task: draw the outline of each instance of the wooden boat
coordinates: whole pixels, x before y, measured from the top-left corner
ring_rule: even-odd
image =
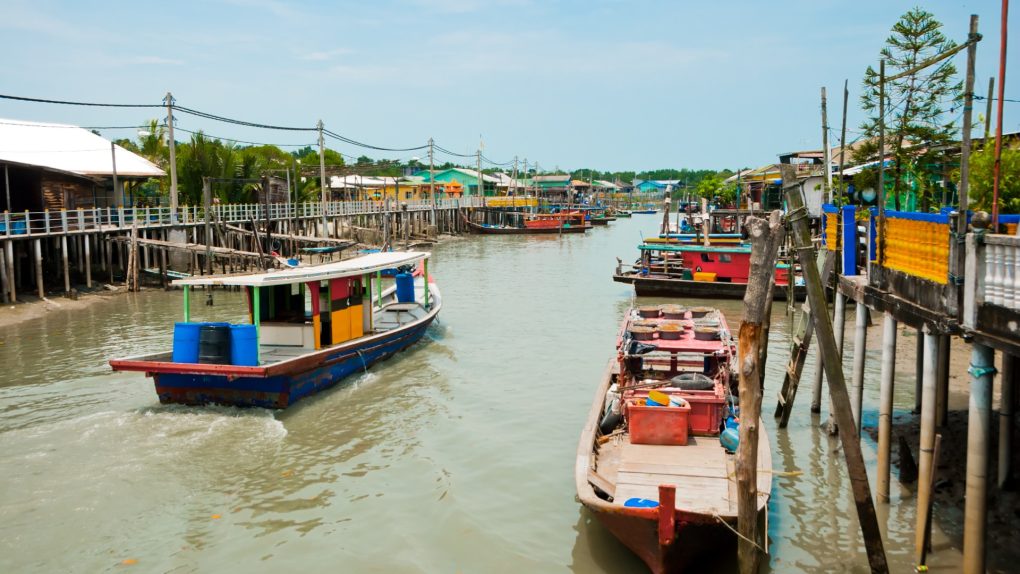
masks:
[[[613,281],[635,285],[636,294],[641,296],[698,297],[713,298],[742,298],[746,289],[750,266],[750,246],[743,244],[704,245],[671,243],[647,242],[639,246],[640,258],[627,270],[619,261]],[[776,266],[774,296],[780,300],[788,298],[791,267],[785,263]],[[798,275],[793,274],[795,298],[801,300],[806,296],[806,289]]]
[[[632,217],[632,212],[627,210],[613,210],[612,213],[613,216],[619,218],[628,218]]]
[[[143,372],[153,378],[160,403],[233,405],[283,408],[395,354],[420,340],[441,309],[443,299],[428,273],[428,252],[381,252],[328,264],[241,275],[202,276],[173,281],[184,292],[184,322],[175,324],[173,350],[109,361],[113,370]],[[246,292],[250,324],[198,323],[191,322],[189,294],[191,286],[242,286]],[[403,269],[392,286],[384,289],[380,273],[391,268]],[[420,262],[423,270],[419,278],[405,272]]]
[[[633,214],[639,214],[643,215],[650,214],[654,214],[658,213],[658,209],[641,209],[639,210],[631,210],[632,215]]]
[[[609,223],[616,220],[616,218],[611,216],[606,216],[592,215],[589,220],[592,225],[605,226]]]
[[[579,500],[619,540],[642,559],[653,573],[676,573],[697,560],[701,570],[712,571],[705,561],[736,549],[737,494],[734,455],[723,446],[732,440],[732,431],[723,436],[721,429],[734,424],[727,414],[735,408],[729,402],[735,347],[722,314],[715,310],[696,320],[691,312],[668,307],[675,319],[640,319],[636,310],[629,311],[618,336],[616,357],[605,369],[578,444],[575,466],[575,484]],[[771,454],[767,434],[759,434],[758,459],[758,519],[764,522],[771,490]],[[664,324],[684,327],[679,339],[662,339],[663,328]],[[709,324],[718,337],[703,341],[692,332]],[[656,391],[666,394],[670,406],[647,406]],[[635,335],[648,335],[643,329],[653,329],[651,340],[634,341]]]
[[[469,230],[473,233],[481,234],[504,235],[554,234],[567,233],[584,233],[589,227],[582,225],[572,225],[568,224],[560,226],[530,227],[519,227],[478,224],[470,221],[466,221]]]
[[[550,228],[558,229],[561,227],[565,228],[570,227],[579,227],[586,228],[591,226],[586,224],[584,214],[579,212],[557,212],[559,213],[535,214],[528,219],[524,221],[524,226],[531,229]]]

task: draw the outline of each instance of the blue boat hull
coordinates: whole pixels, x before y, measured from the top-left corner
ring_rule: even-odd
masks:
[[[153,373],[156,390],[161,403],[194,405],[215,404],[249,407],[284,408],[303,398],[333,386],[352,373],[363,371],[375,363],[390,357],[420,340],[431,323],[430,319],[413,328],[396,331],[389,335],[367,341],[360,345],[341,347],[332,352],[317,353],[315,363],[285,374],[262,377],[175,373]]]

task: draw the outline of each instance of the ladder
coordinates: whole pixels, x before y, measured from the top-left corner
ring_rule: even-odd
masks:
[[[792,337],[790,358],[778,398],[775,417],[780,419],[778,427],[785,428],[788,422],[801,377],[813,334],[813,326],[810,305],[806,299],[802,305],[802,312]],[[823,249],[817,255],[816,264],[820,266],[822,279],[827,279],[832,272],[836,258],[836,252]]]

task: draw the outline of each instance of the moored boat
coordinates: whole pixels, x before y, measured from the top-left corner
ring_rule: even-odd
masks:
[[[737,408],[731,404],[731,381],[736,350],[724,317],[716,310],[672,306],[644,307],[628,311],[617,340],[617,356],[606,367],[579,441],[575,465],[575,482],[578,498],[609,531],[657,573],[680,572],[694,561],[707,561],[721,552],[736,551],[737,491],[735,475],[734,443]],[[758,449],[758,520],[764,520],[771,491],[771,453],[766,433],[760,433]]]
[[[620,259],[612,279],[617,282],[634,285],[636,294],[642,296],[697,297],[714,298],[742,298],[746,290],[750,266],[750,247],[745,244],[702,245],[652,242],[647,242],[639,246],[640,258],[626,270]],[[806,297],[806,289],[800,276],[787,264],[778,264],[775,273],[774,297],[781,300],[789,297],[791,277],[793,282],[793,295],[797,300]]]
[[[556,234],[563,233],[584,233],[588,228],[583,225],[572,225],[568,223],[563,225],[550,225],[542,227],[533,226],[517,227],[506,225],[500,225],[480,224],[470,221],[466,221],[469,231],[479,234],[502,235]]]
[[[324,265],[306,266],[254,274],[193,277],[172,282],[184,290],[184,321],[174,325],[173,350],[109,361],[113,370],[143,372],[153,378],[160,403],[228,405],[284,408],[307,396],[336,384],[343,378],[391,356],[420,340],[441,309],[443,299],[428,272],[428,252],[382,252]],[[192,322],[189,295],[192,286],[241,286],[246,293],[249,324],[205,323]],[[391,268],[401,269],[394,284],[384,289],[380,273]],[[420,262],[423,270],[420,277],[413,277],[409,270]]]

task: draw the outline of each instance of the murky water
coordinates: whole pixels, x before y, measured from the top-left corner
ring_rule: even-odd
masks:
[[[241,571],[450,572],[633,572],[643,567],[575,502],[572,471],[578,437],[623,312],[633,302],[630,288],[610,281],[616,255],[630,259],[641,235],[655,232],[657,216],[634,216],[580,236],[470,238],[437,247],[434,270],[444,294],[444,310],[425,343],[285,412],[159,406],[151,382],[138,374],[110,373],[105,359],[165,348],[181,311],[180,293],[149,292],[100,302],[82,311],[58,312],[0,333],[0,572],[98,572],[133,568],[148,572]],[[807,413],[808,391],[803,389],[788,430],[777,433],[770,415],[787,356],[788,321],[777,303],[772,325],[769,377],[763,408],[778,470],[769,517],[772,569],[777,572],[867,572],[841,450]],[[894,572],[909,569],[913,527],[913,502],[879,508]],[[217,291],[213,307],[194,308],[196,318],[239,318],[240,296]],[[869,364],[865,425],[876,423],[878,353]],[[912,407],[912,384],[899,384],[897,406]],[[740,302],[717,302],[736,327]],[[865,455],[874,464],[874,446],[866,442]],[[894,500],[913,495],[894,491]]]

